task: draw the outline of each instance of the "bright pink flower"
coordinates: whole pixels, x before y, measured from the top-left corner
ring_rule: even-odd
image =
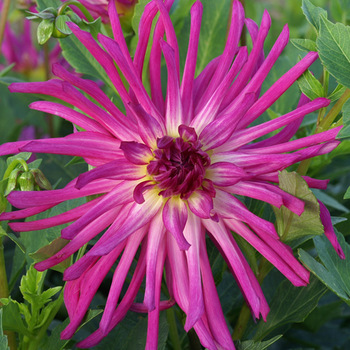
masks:
[[[280,241],[273,224],[254,215],[234,195],[246,196],[264,201],[277,207],[285,206],[298,215],[304,211],[304,202],[278,188],[278,172],[304,159],[331,152],[340,142],[334,140],[340,128],[291,141],[304,116],[328,105],[328,99],[320,98],[310,102],[303,96],[296,110],[257,126],[247,127],[273,104],[317,58],[317,53],[311,52],[282,77],[259,99],[260,88],[269,71],[288,42],[288,26],[284,28],[268,56],[264,60],[263,45],[270,26],[270,15],[265,11],[260,28],[250,20],[244,20],[244,11],[239,1],[234,0],[230,32],[223,54],[211,61],[198,77],[194,79],[202,11],[202,5],[198,0],[191,9],[192,20],[188,52],[183,77],[180,82],[178,44],[168,12],[174,0],[153,0],[146,6],[140,25],[140,37],[133,61],[128,52],[114,3],[109,2],[109,14],[115,40],[99,34],[98,39],[105,50],[89,34],[70,23],[70,28],[106,71],[119,93],[126,109],[126,115],[122,114],[94,82],[74,76],[57,64],[53,66],[53,73],[60,78],[41,83],[17,83],[10,86],[12,92],[38,93],[54,96],[80,109],[83,113],[55,102],[34,102],[30,108],[61,116],[85,130],[62,138],[10,143],[0,147],[1,155],[22,151],[72,155],[83,157],[94,169],[81,175],[62,189],[38,192],[11,192],[8,199],[19,211],[2,214],[1,220],[18,219],[42,212],[66,200],[90,195],[101,194],[98,198],[60,215],[42,220],[9,224],[16,231],[38,230],[69,222],[73,223],[62,231],[62,238],[71,240],[61,251],[35,266],[41,271],[60,263],[101,232],[107,230],[98,241],[84,256],[65,271],[64,278],[68,282],[65,291],[65,300],[71,322],[61,335],[66,339],[72,337],[81,322],[98,287],[114,263],[119,259],[99,329],[78,345],[82,347],[93,347],[121,321],[129,309],[149,314],[147,349],[157,349],[159,310],[170,307],[175,301],[187,315],[185,330],[195,329],[203,346],[209,349],[235,349],[220,306],[205,246],[205,234],[209,235],[220,250],[233,274],[254,317],[266,319],[269,309],[259,284],[233,237],[230,229],[245,239],[296,286],[305,286],[309,280],[309,273],[292,254],[291,249]],[[150,63],[151,97],[147,93],[141,81],[144,60],[152,22],[159,10],[160,15],[154,34]],[[127,272],[140,245],[141,251],[135,273],[124,297],[118,302]],[[341,256],[342,252],[332,230],[327,210],[321,204],[321,213],[328,237]],[[249,56],[246,48],[238,46],[244,22],[248,27],[254,46]],[[167,92],[164,100],[161,88],[161,56],[163,52],[167,67]],[[160,288],[164,266],[171,301],[160,301]],[[145,275],[146,285],[143,305],[133,303]],[[328,182],[305,177],[305,181],[313,188],[326,188]],[[257,143],[252,141],[280,128],[284,128],[273,136]],[[116,68],[115,62],[131,86],[126,90]],[[93,97],[99,105],[84,96],[78,89]]]

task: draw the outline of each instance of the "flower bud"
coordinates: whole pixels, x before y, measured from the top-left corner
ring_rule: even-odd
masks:
[[[33,169],[29,171],[31,172],[31,173],[34,177],[35,183],[42,189],[48,190],[52,190],[52,186],[43,173],[40,169]]]
[[[24,172],[18,177],[18,181],[17,182],[19,186],[21,191],[34,191],[34,177],[32,173],[28,172]]]
[[[12,191],[16,189],[17,185],[17,179],[19,175],[24,171],[20,169],[14,169],[10,174],[9,179],[8,177],[8,182],[4,195],[6,196]]]

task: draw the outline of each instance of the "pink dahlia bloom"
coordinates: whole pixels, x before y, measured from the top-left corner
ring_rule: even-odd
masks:
[[[85,130],[62,138],[10,143],[0,147],[0,155],[22,151],[72,155],[83,157],[94,169],[81,175],[62,189],[38,192],[11,192],[7,199],[20,210],[0,215],[2,220],[20,219],[42,212],[66,200],[100,194],[97,198],[67,212],[47,219],[9,224],[16,231],[31,231],[71,222],[62,232],[62,238],[70,241],[62,250],[47,260],[35,265],[40,272],[60,263],[101,232],[106,230],[100,239],[84,256],[65,271],[65,301],[71,322],[61,335],[65,339],[72,337],[82,320],[96,291],[113,264],[119,259],[99,329],[77,345],[83,348],[94,346],[125,317],[128,310],[148,312],[149,322],[147,349],[157,349],[159,311],[177,303],[186,314],[185,330],[195,329],[203,346],[209,349],[235,349],[222,311],[211,271],[205,244],[206,234],[214,241],[230,268],[254,317],[266,319],[269,308],[259,284],[232,235],[230,229],[245,239],[296,286],[305,286],[309,280],[309,273],[294,256],[290,248],[281,242],[273,224],[251,213],[234,195],[256,198],[279,208],[283,205],[300,216],[304,209],[304,202],[278,188],[278,172],[302,160],[330,152],[340,143],[334,140],[340,128],[291,141],[304,116],[328,105],[328,99],[320,98],[310,102],[303,96],[296,110],[257,126],[248,127],[280,97],[317,58],[317,53],[311,52],[275,83],[263,96],[258,97],[264,79],[288,42],[288,26],[284,28],[268,56],[264,58],[263,45],[270,26],[270,15],[265,11],[260,28],[251,20],[245,20],[242,5],[234,0],[231,25],[224,53],[216,58],[195,78],[195,70],[202,11],[202,5],[198,0],[191,9],[192,19],[188,51],[183,77],[180,81],[178,42],[168,12],[174,0],[154,0],[147,5],[140,23],[140,38],[133,61],[128,52],[114,3],[110,1],[108,10],[115,40],[99,34],[100,46],[91,35],[70,23],[70,28],[106,71],[124,102],[126,115],[122,114],[94,82],[74,76],[57,64],[53,66],[53,72],[59,79],[35,83],[17,83],[10,86],[12,92],[40,93],[57,97],[81,111],[53,102],[34,102],[30,108],[61,116]],[[154,32],[150,63],[151,97],[147,93],[141,81],[143,65],[153,19],[159,11],[160,16]],[[339,254],[343,256],[330,222],[328,210],[321,204],[321,214],[326,234]],[[133,277],[125,294],[118,303],[126,275],[140,245],[141,251]],[[243,24],[246,23],[254,45],[249,55],[246,47],[238,47]],[[163,53],[167,67],[167,91],[164,99],[161,87],[161,57]],[[170,300],[160,301],[160,289],[164,268]],[[305,181],[313,188],[326,188],[327,181],[305,177]],[[144,277],[146,282],[143,304],[133,303]],[[115,65],[116,63],[130,85],[129,92],[123,84]],[[253,141],[281,128],[278,133],[262,141]],[[85,97],[80,89],[95,99],[98,104]]]

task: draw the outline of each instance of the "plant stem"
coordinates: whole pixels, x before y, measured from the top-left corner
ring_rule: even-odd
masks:
[[[317,126],[315,132],[315,134],[328,130],[331,126],[335,119],[337,117],[346,101],[350,98],[350,89],[346,89],[344,93],[342,95],[337,102],[323,119],[320,118],[320,121]],[[306,175],[308,169],[311,163],[312,159],[306,159],[302,161],[301,161],[298,167],[297,172],[301,175]]]
[[[94,19],[86,8],[82,4],[77,1],[73,0],[72,0],[64,2],[59,8],[58,11],[58,16],[63,14],[64,9],[68,6],[72,5],[78,7],[82,12],[85,16],[86,18],[89,22],[93,22],[94,20]]]
[[[9,296],[9,290],[7,277],[5,265],[4,250],[3,244],[3,240],[4,239],[0,238],[0,298],[8,298]],[[5,331],[4,334],[7,335],[9,347],[10,347],[10,350],[15,350],[17,349],[15,333],[12,331]],[[0,306],[2,305],[0,302]]]
[[[202,350],[202,346],[201,345],[198,337],[196,333],[193,328],[189,330],[188,335],[190,347],[191,350]]]
[[[16,159],[12,162],[11,163],[8,167],[4,174],[3,179],[4,179],[8,178],[11,173],[15,168],[18,164],[20,164],[22,165],[25,172],[28,172],[29,170],[27,163],[22,159],[18,158],[19,159]]]
[[[4,0],[3,3],[0,19],[0,54],[1,52],[1,46],[4,36],[5,29],[6,25],[7,18],[10,6],[10,4],[11,0]]]
[[[175,316],[173,308],[170,308],[166,310],[168,323],[169,323],[169,329],[170,337],[172,344],[173,349],[176,350],[181,350],[181,344],[178,333],[177,328]]]

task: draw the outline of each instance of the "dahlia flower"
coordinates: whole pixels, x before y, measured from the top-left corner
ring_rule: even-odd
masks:
[[[195,79],[195,72],[202,11],[202,5],[198,0],[192,7],[189,45],[182,80],[180,79],[178,42],[168,12],[174,0],[153,0],[146,7],[140,23],[139,40],[133,60],[129,55],[114,3],[110,1],[108,9],[115,40],[101,34],[97,37],[101,47],[90,34],[69,23],[71,30],[105,70],[119,93],[126,110],[125,116],[94,82],[73,75],[55,63],[53,73],[59,78],[44,82],[11,84],[11,92],[39,93],[56,97],[75,107],[44,101],[31,103],[30,108],[61,116],[83,130],[61,138],[9,143],[0,147],[0,155],[23,151],[61,154],[83,157],[94,169],[82,174],[62,189],[34,192],[10,192],[8,201],[21,210],[1,214],[2,221],[23,218],[45,211],[66,200],[100,194],[97,198],[59,215],[36,221],[10,223],[11,229],[19,232],[37,230],[71,222],[61,233],[62,238],[70,241],[63,249],[50,258],[35,265],[38,270],[43,271],[65,260],[102,231],[106,230],[94,246],[80,259],[65,271],[64,278],[67,282],[64,293],[70,323],[60,336],[65,339],[71,338],[81,322],[97,289],[118,258],[106,305],[98,330],[77,345],[83,348],[94,346],[124,318],[128,310],[148,313],[147,349],[157,349],[159,312],[177,303],[187,316],[184,327],[186,331],[194,328],[203,346],[209,349],[235,349],[222,311],[212,275],[206,248],[206,234],[210,237],[223,255],[254,317],[266,319],[269,308],[259,284],[230,230],[241,236],[296,286],[306,286],[309,280],[309,273],[294,256],[290,248],[281,242],[273,224],[253,214],[235,195],[245,196],[261,200],[279,208],[283,205],[300,216],[304,209],[304,202],[278,188],[278,172],[302,160],[330,152],[339,144],[335,139],[340,127],[291,141],[304,116],[328,105],[330,100],[320,98],[310,101],[303,95],[296,110],[256,126],[248,127],[280,97],[317,58],[317,52],[310,52],[259,98],[261,85],[289,40],[288,26],[284,28],[267,57],[263,54],[263,45],[270,26],[270,15],[264,12],[260,28],[250,19],[245,20],[243,7],[238,0],[234,0],[230,29],[223,54],[212,60]],[[145,56],[153,20],[159,11],[160,15],[155,28],[150,61],[150,76],[151,96],[146,91],[141,80]],[[331,225],[328,210],[321,204],[321,216],[326,233],[339,255],[343,255]],[[139,247],[141,248],[136,269],[125,295],[119,300],[127,273]],[[254,44],[249,56],[246,47],[239,47],[240,34],[245,23]],[[164,99],[161,87],[161,57],[163,53],[167,68],[167,91]],[[160,289],[164,268],[170,300],[160,300]],[[328,182],[303,176],[309,187],[325,189]],[[146,283],[143,303],[133,303],[144,277]],[[129,83],[129,91],[123,84],[115,63]],[[276,134],[261,141],[253,141],[281,128]],[[91,101],[81,91],[93,98],[98,104]]]

